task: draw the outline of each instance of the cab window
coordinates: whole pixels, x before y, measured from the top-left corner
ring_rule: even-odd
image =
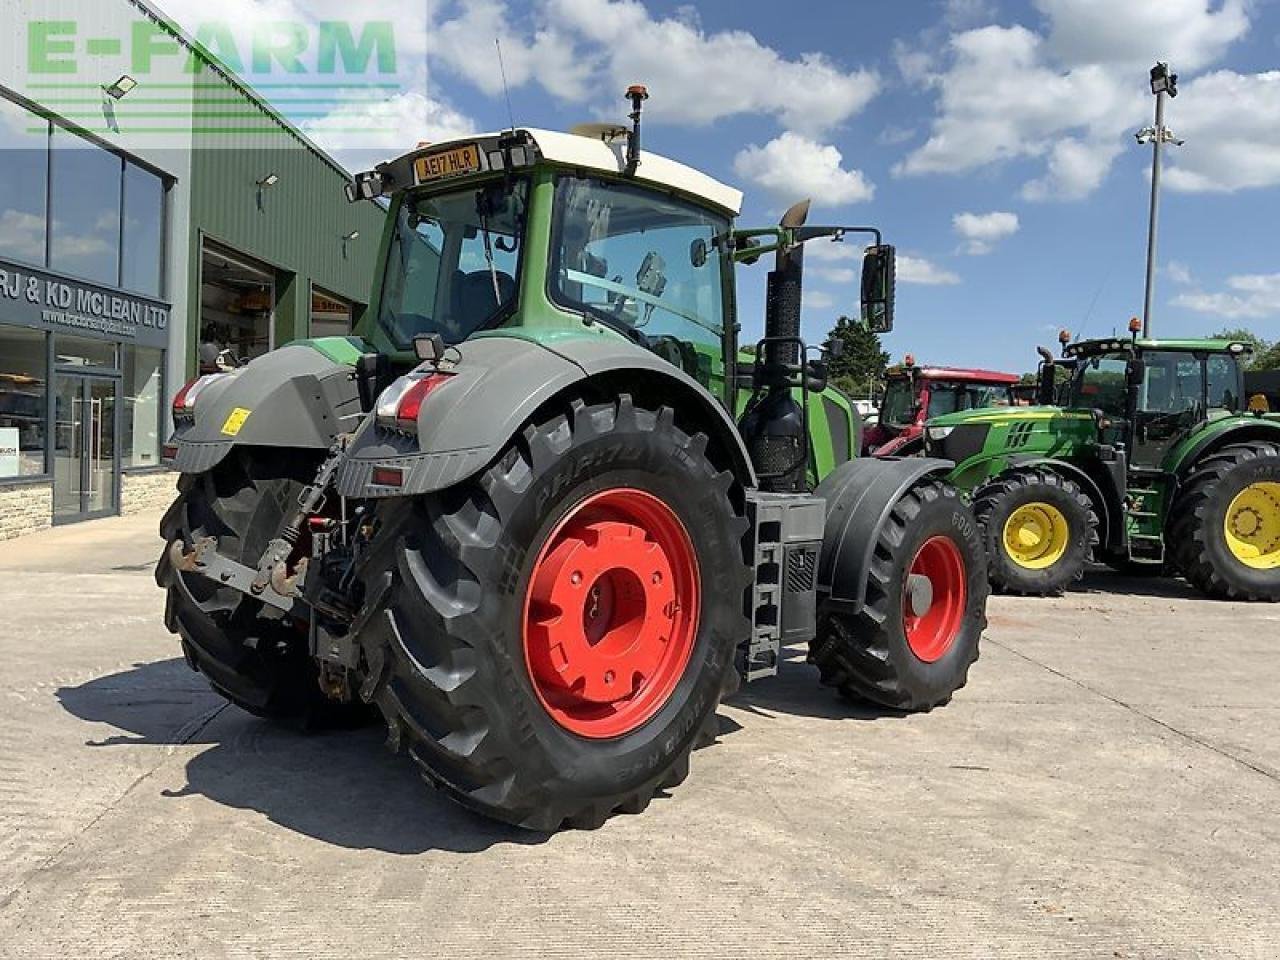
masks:
[[[1202,401],[1202,375],[1201,362],[1195,354],[1187,352],[1153,351],[1144,354],[1146,369],[1145,380],[1139,406],[1140,410],[1164,413],[1180,413],[1196,409]]]
[[[1210,355],[1206,361],[1206,369],[1208,385],[1208,401],[1210,408],[1235,412],[1240,410],[1240,383],[1236,357],[1220,355]]]
[[[1083,361],[1077,371],[1073,394],[1073,406],[1101,410],[1112,417],[1123,418],[1126,412],[1126,381],[1127,361],[1126,357],[1106,356],[1096,356]]]
[[[729,229],[728,219],[694,205],[634,186],[585,177],[563,177],[558,180],[551,263],[550,292],[553,302],[613,327],[709,386],[724,375],[724,259],[712,240]]]

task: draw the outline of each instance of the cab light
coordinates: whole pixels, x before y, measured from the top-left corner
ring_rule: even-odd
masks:
[[[412,375],[401,377],[383,392],[376,403],[376,416],[379,424],[387,428],[416,433],[418,416],[422,405],[429,396],[451,379],[452,374],[434,372],[424,376]]]

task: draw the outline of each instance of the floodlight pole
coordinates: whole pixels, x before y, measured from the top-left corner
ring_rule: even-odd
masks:
[[[1153,146],[1145,294],[1142,326],[1143,338],[1150,338],[1156,264],[1158,215],[1163,146],[1167,142],[1180,143],[1164,125],[1165,102],[1168,97],[1177,95],[1177,75],[1169,72],[1168,63],[1158,62],[1150,72],[1152,91],[1156,99],[1154,126],[1137,133],[1139,144],[1149,139]]]
[[[1147,248],[1146,281],[1143,317],[1143,338],[1150,338],[1151,318],[1154,291],[1158,214],[1164,122],[1164,107],[1167,94],[1162,91],[1156,94],[1156,99],[1151,182],[1151,192]]]

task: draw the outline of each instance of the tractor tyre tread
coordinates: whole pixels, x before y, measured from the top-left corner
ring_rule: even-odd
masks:
[[[1267,441],[1251,441],[1224,446],[1197,462],[1184,481],[1170,514],[1168,540],[1173,563],[1189,583],[1208,596],[1222,599],[1256,601],[1280,601],[1280,570],[1272,571],[1268,581],[1246,572],[1247,568],[1227,556],[1222,522],[1216,507],[1226,508],[1218,493],[1228,476],[1258,461],[1267,461],[1272,470],[1270,480],[1280,482],[1280,444]]]
[[[1070,584],[1081,580],[1092,551],[1099,543],[1099,517],[1092,500],[1075,481],[1051,469],[1032,467],[1009,471],[976,490],[972,499],[975,516],[982,532],[992,586],[999,593],[1028,596],[1061,596]],[[1082,517],[1085,531],[1082,536],[1074,537],[1062,559],[1046,570],[1028,570],[1018,567],[1004,554],[1002,533],[1003,525],[1016,505],[1007,510],[1010,499],[1026,495],[1027,491],[1037,487],[1048,488],[1048,495],[1057,501],[1054,505],[1065,509],[1069,527],[1078,526]]]

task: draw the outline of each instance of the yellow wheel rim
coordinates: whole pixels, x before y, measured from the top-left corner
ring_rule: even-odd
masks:
[[[1006,552],[1015,564],[1026,569],[1040,570],[1050,567],[1064,557],[1070,542],[1070,527],[1064,514],[1054,506],[1043,502],[1031,502],[1023,505],[1014,510],[1004,525],[1003,542]]]
[[[1234,557],[1246,566],[1256,569],[1268,570],[1280,567],[1280,482],[1258,482],[1245,487],[1232,501],[1225,512],[1224,529],[1227,545]]]

